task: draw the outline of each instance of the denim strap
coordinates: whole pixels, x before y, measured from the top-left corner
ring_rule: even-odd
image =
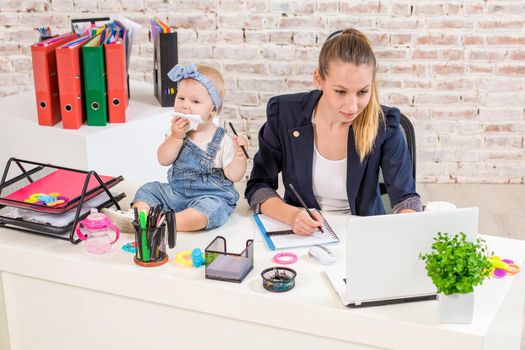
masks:
[[[223,137],[225,133],[225,129],[221,128],[223,127],[218,127],[214,134],[212,140],[208,143],[206,153],[212,158],[210,159],[214,159],[217,153],[220,148],[220,144]]]

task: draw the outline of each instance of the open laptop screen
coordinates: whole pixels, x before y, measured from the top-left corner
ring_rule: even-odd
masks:
[[[398,214],[352,218],[348,219],[346,249],[346,272],[342,278],[347,280],[346,287],[341,296],[346,306],[368,306],[411,301],[427,300],[435,298],[436,289],[431,280],[427,275],[424,262],[418,256],[429,252],[434,238],[438,232],[456,233],[464,232],[469,240],[473,240],[477,237],[478,223],[478,208],[465,208],[438,212],[425,212],[405,214]],[[334,278],[329,275],[330,281]]]

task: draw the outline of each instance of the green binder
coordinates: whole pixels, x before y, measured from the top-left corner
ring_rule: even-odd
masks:
[[[106,126],[108,117],[105,67],[103,43],[101,41],[101,35],[99,34],[90,39],[82,48],[84,89],[85,93],[85,97],[87,120],[87,124],[91,126]]]

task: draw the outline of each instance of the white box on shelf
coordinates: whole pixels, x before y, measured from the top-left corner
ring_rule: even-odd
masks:
[[[162,108],[153,95],[153,86],[147,83],[130,81],[131,95],[128,108],[126,123],[112,124],[103,127],[83,125],[79,130],[64,130],[61,123],[51,127],[38,125],[33,91],[0,98],[0,167],[2,171],[9,158],[13,157],[57,165],[87,170],[95,170],[100,174],[116,176],[121,175],[126,179],[138,183],[157,180],[166,181],[167,168],[159,165],[156,154],[158,146],[164,141],[164,135],[170,126],[172,108]]]

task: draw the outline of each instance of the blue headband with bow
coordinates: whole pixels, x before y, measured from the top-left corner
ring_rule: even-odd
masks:
[[[216,110],[218,111],[221,105],[222,101],[219,94],[215,88],[212,82],[208,78],[198,71],[195,64],[190,64],[185,67],[177,63],[167,74],[172,81],[177,82],[177,87],[182,79],[190,78],[199,81],[208,91]]]

